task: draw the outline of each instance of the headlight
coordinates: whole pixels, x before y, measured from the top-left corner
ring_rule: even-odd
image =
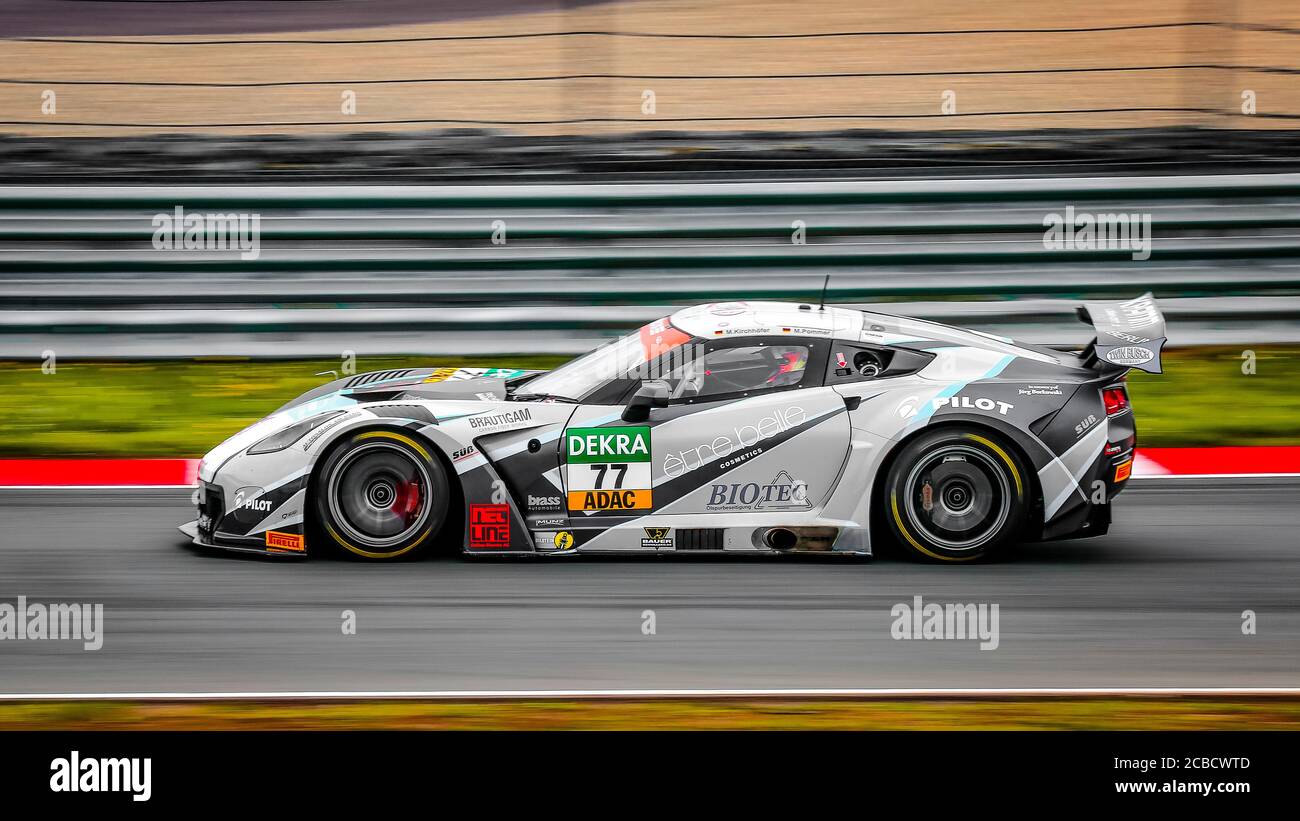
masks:
[[[248,451],[250,455],[270,453],[282,450],[292,445],[313,430],[334,418],[346,412],[340,410],[317,416],[301,421],[270,436],[250,447]]]

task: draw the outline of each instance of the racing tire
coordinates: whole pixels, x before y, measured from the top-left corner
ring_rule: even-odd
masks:
[[[382,429],[356,432],[329,453],[315,484],[314,501],[321,540],[346,557],[374,561],[388,561],[415,558],[435,542],[446,521],[451,493],[446,470],[422,442],[406,434]]]
[[[893,461],[886,477],[883,496],[885,519],[904,555],[915,560],[954,563],[985,559],[1014,543],[1025,521],[1029,495],[1028,475],[1015,451],[989,431],[964,428],[949,428],[924,434],[908,443]]]

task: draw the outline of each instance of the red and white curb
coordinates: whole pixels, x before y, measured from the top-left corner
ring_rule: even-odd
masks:
[[[1300,475],[1300,447],[1276,446],[1248,447],[1168,448],[1139,449],[1134,462],[1134,478],[1163,478],[1271,477]]]
[[[198,460],[194,459],[0,459],[0,489],[54,489],[192,488],[197,484]],[[1265,447],[1157,448],[1140,450],[1135,459],[1133,478],[1219,478],[1300,476],[1300,447]]]
[[[82,488],[192,488],[198,484],[198,459],[43,459],[0,459],[0,488],[21,489]]]

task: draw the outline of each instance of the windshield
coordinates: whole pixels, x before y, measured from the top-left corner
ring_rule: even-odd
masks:
[[[582,399],[599,387],[613,380],[648,379],[658,375],[650,375],[648,365],[657,360],[664,354],[680,348],[692,339],[690,335],[672,327],[668,319],[664,318],[651,323],[632,333],[614,340],[550,372],[530,381],[521,392],[520,396],[551,396],[577,401]]]

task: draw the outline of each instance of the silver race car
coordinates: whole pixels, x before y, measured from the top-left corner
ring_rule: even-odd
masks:
[[[1150,294],[1128,301],[1087,303],[1078,310],[1097,336],[1082,352],[1064,352],[925,321],[826,305],[736,302],[691,307],[640,328],[552,371],[426,368],[368,373],[337,380],[306,393],[212,450],[200,463],[197,520],[180,527],[196,544],[286,557],[335,552],[371,560],[407,559],[431,548],[456,546],[467,554],[512,555],[695,551],[748,553],[825,552],[866,555],[887,542],[920,559],[957,562],[979,559],[1015,542],[1099,535],[1108,531],[1111,503],[1131,475],[1136,431],[1123,379],[1130,367],[1159,373],[1165,323]]]

